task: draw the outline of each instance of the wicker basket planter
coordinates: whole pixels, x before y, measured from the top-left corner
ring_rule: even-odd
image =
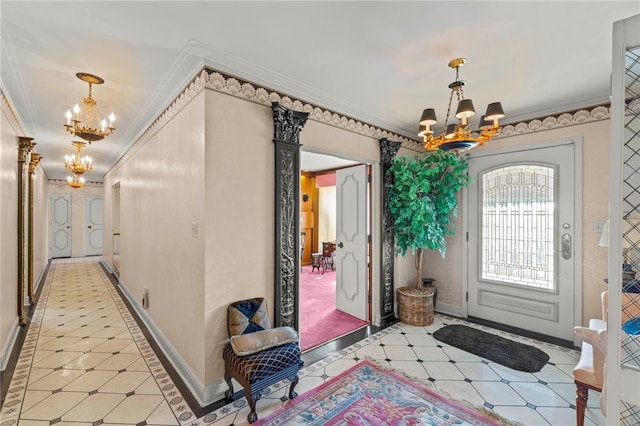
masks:
[[[420,326],[427,326],[432,324],[434,320],[434,305],[433,300],[434,292],[433,288],[429,288],[417,289],[413,287],[402,287],[397,290],[398,294],[398,303],[399,317],[401,321],[411,325]]]

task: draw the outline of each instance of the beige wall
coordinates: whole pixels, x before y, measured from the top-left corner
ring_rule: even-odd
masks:
[[[49,189],[48,180],[46,175],[40,166],[38,166],[32,180],[32,185],[34,193],[33,199],[34,203],[33,214],[34,212],[33,233],[33,268],[34,290],[38,286],[39,280],[42,276],[46,268],[50,255],[49,251],[50,233],[49,221],[50,216],[49,197]]]
[[[0,118],[0,254],[0,345],[2,360],[0,364],[3,368],[13,344],[12,340],[17,326],[17,308],[18,262],[17,253],[18,241],[17,228],[18,212],[17,187],[18,133],[4,109],[0,109]]]
[[[185,364],[176,366],[190,385],[202,386],[205,380],[204,265],[204,243],[207,230],[204,218],[204,147],[205,137],[204,92],[202,92],[149,138],[138,142],[130,150],[104,177],[104,261],[111,266],[112,256],[112,187],[120,182],[120,282],[131,297],[135,307],[140,310],[142,292],[147,288],[149,296],[149,307],[142,312],[149,326],[170,356]],[[197,237],[192,237],[192,222],[199,227]]]
[[[502,138],[490,142],[486,147],[477,149],[488,150],[512,146],[554,141],[577,137],[582,137],[582,174],[582,195],[583,199],[582,214],[583,227],[582,236],[583,266],[582,270],[583,278],[582,286],[583,294],[583,324],[588,324],[589,318],[600,318],[601,312],[600,293],[607,288],[602,280],[607,276],[607,249],[597,245],[601,234],[592,232],[593,222],[604,222],[608,216],[608,183],[610,126],[609,119],[578,125]],[[446,258],[442,258],[438,252],[430,251],[427,255],[424,275],[438,279],[435,285],[438,289],[438,302],[454,307],[462,307],[464,293],[462,271],[462,233],[449,237]],[[465,214],[462,210],[463,200],[459,199],[460,216],[456,223],[456,229],[461,230]]]

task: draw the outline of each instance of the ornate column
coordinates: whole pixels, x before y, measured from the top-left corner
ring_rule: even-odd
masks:
[[[272,106],[274,129],[275,188],[274,201],[275,208],[274,257],[274,320],[275,326],[290,326],[298,330],[298,299],[300,250],[299,239],[300,218],[299,193],[300,167],[299,163],[300,151],[299,134],[308,117],[308,113],[290,110],[273,101]]]
[[[25,241],[24,234],[24,212],[25,204],[23,180],[24,167],[27,156],[33,149],[36,144],[33,142],[33,138],[23,137],[19,137],[18,150],[18,168],[17,172],[18,200],[18,287],[18,309],[19,325],[23,326],[27,324],[27,317],[24,308],[24,245]]]
[[[384,326],[397,320],[394,313],[394,244],[393,221],[388,205],[388,188],[393,182],[393,176],[387,176],[387,173],[392,164],[394,158],[401,145],[401,142],[391,141],[383,138],[379,140],[380,144],[380,162],[382,170],[381,237],[381,280],[380,284],[381,304],[381,326]]]
[[[27,247],[28,253],[27,257],[28,267],[27,266],[28,274],[28,296],[30,305],[34,303],[33,263],[33,225],[34,203],[34,186],[33,181],[35,170],[37,166],[42,158],[39,154],[34,151],[30,153],[28,188],[28,238]]]

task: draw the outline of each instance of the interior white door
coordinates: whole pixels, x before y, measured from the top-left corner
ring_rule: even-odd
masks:
[[[51,221],[51,258],[71,257],[71,194],[51,194],[51,206],[52,210]]]
[[[368,284],[367,245],[368,236],[367,207],[368,180],[367,165],[360,165],[336,171],[336,255],[335,259],[336,269],[336,308],[362,320],[368,321],[368,295],[369,291]]]
[[[468,306],[468,315],[570,341],[574,340],[573,330],[575,319],[575,258],[576,242],[581,241],[579,231],[575,225],[575,186],[574,143],[507,153],[484,155],[469,159],[469,173],[476,180],[469,188],[467,222],[468,232]]]
[[[103,199],[101,196],[87,195],[84,197],[85,203],[85,231],[84,235],[85,247],[85,256],[101,255],[103,251]]]

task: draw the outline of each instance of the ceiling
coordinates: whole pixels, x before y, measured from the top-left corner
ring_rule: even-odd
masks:
[[[14,106],[27,136],[35,138],[37,152],[44,156],[42,165],[50,179],[65,179],[64,155],[73,153],[72,138],[63,127],[65,111],[87,95],[87,85],[74,76],[79,71],[104,77],[104,85],[94,86],[93,94],[104,117],[113,111],[117,117],[114,134],[84,150],[94,159],[94,170],[86,176],[88,181],[98,181],[197,73],[204,65],[402,135],[416,138],[418,119],[423,108],[434,107],[441,121],[445,115],[449,94],[448,84],[454,80],[455,72],[446,66],[451,59],[464,56],[469,61],[461,70],[466,98],[472,98],[480,116],[488,103],[501,100],[506,113],[505,124],[608,102],[611,64],[612,23],[640,13],[640,1],[508,1],[388,1],[316,2],[128,1],[124,2],[98,1],[5,1],[0,1],[1,87]]]

